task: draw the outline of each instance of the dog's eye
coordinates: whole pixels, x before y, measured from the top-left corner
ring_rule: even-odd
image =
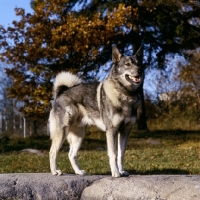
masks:
[[[125,63],[126,66],[129,67],[132,65],[129,63]]]

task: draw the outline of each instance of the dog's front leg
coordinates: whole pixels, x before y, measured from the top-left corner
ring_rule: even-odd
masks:
[[[112,175],[114,177],[120,177],[120,175],[117,163],[116,145],[117,141],[117,131],[114,131],[110,129],[109,128],[106,132],[107,142],[108,153],[110,166]]]
[[[129,173],[128,172],[124,170],[124,158],[126,147],[127,142],[129,133],[129,131],[124,132],[120,131],[118,135],[118,165],[119,171],[122,177],[123,176],[129,176]]]
[[[126,149],[127,142],[128,140],[129,134],[134,123],[135,123],[135,119],[137,118],[133,117],[132,117],[128,123],[122,128],[121,129],[118,134],[118,165],[119,171],[122,177],[123,176],[129,176],[129,173],[128,172],[124,170],[124,157]]]

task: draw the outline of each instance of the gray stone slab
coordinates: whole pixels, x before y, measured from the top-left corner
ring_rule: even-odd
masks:
[[[128,177],[114,178],[110,176],[83,176],[73,175],[53,176],[49,173],[24,173],[19,174],[0,174],[0,199],[4,199],[9,200],[13,199],[22,200],[62,200],[66,199],[74,200],[78,199],[85,200],[97,200],[99,199],[118,200],[126,199],[137,200],[200,200],[200,176],[178,175],[152,175],[147,176],[133,175]]]
[[[96,200],[100,199],[119,200],[125,199],[129,200],[200,200],[200,176],[172,175],[153,175],[151,176],[133,176],[118,178],[106,178],[96,181],[91,185],[84,190],[81,197],[81,200]]]
[[[71,175],[53,176],[49,173],[24,173],[19,174],[0,174],[0,199],[4,199],[9,200],[9,199],[34,200],[58,200],[56,199],[63,200],[68,200],[66,199],[73,200],[80,199],[81,194],[84,188],[88,186],[94,181],[103,177],[101,176],[83,176]]]

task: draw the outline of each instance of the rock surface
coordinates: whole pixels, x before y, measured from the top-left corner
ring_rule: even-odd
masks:
[[[0,174],[0,199],[15,199],[20,200],[18,199],[27,200],[55,200],[57,199],[62,200],[66,200],[68,199],[73,200],[80,199],[83,189],[90,185],[94,181],[103,177],[101,176],[77,176],[73,175],[53,176],[49,173],[25,173],[23,174]]]
[[[82,200],[99,199],[120,200],[124,199],[145,200],[200,200],[200,176],[179,176],[157,175],[157,176],[154,175],[150,176],[134,176],[118,178],[106,178],[96,181],[90,186],[85,189],[82,194],[81,197]]]
[[[23,174],[0,174],[0,199],[4,199],[41,200],[56,200],[67,199],[74,200],[72,199],[93,200],[98,199],[119,200],[123,199],[142,200],[200,200],[200,176],[178,175],[159,175],[145,176],[135,175],[127,177],[117,178],[113,178],[110,176],[81,176],[73,175],[53,176],[48,173],[31,173],[29,174],[25,173]]]

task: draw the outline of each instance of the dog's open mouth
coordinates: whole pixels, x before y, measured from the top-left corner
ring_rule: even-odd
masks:
[[[141,79],[140,80],[140,76],[137,76],[125,75],[126,80],[130,82],[131,83],[136,84],[140,83]]]

